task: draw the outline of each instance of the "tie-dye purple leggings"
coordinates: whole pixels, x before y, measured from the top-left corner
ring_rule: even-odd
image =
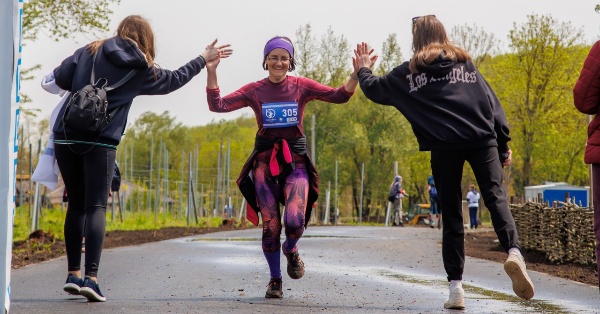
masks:
[[[253,176],[257,199],[263,224],[262,247],[264,252],[277,252],[280,248],[280,237],[282,228],[280,208],[275,196],[280,194],[281,188],[284,187],[285,206],[283,219],[285,228],[286,242],[295,244],[302,235],[304,230],[305,220],[306,201],[308,196],[308,175],[304,164],[297,163],[294,171],[286,177],[284,185],[278,184],[271,175],[268,162],[256,161],[253,170]]]

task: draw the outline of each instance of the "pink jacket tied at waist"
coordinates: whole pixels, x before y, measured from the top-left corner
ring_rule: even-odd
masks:
[[[279,164],[277,160],[277,153],[281,148],[283,153],[284,159],[288,164],[292,162],[292,155],[287,142],[285,139],[282,139],[281,142],[282,147],[277,143],[274,144],[271,156],[269,165],[272,176],[278,176],[280,173],[280,169]]]

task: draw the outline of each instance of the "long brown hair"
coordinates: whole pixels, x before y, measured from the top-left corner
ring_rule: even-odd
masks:
[[[145,56],[149,66],[150,67],[154,66],[155,52],[154,34],[150,24],[146,19],[138,15],[130,15],[121,21],[117,30],[117,36],[134,42]],[[99,48],[106,39],[102,39],[90,43],[87,48],[92,54],[98,51]]]
[[[413,56],[410,61],[409,66],[411,73],[419,73],[418,67],[429,65],[443,53],[445,59],[451,60],[459,62],[464,62],[472,58],[467,51],[450,42],[443,24],[433,15],[428,15],[414,19],[412,28],[413,38],[412,46],[413,50]]]

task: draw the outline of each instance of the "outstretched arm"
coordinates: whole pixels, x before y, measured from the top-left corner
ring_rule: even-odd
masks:
[[[215,39],[212,43],[205,47],[205,51],[182,67],[175,71],[166,70],[154,67],[153,71],[147,71],[145,81],[140,92],[141,95],[163,95],[174,91],[180,88],[186,84],[206,66],[207,62],[211,62],[222,57],[229,57],[233,51],[228,48],[230,44],[216,46],[217,40]]]
[[[367,98],[376,103],[386,105],[392,105],[392,100],[389,91],[395,90],[394,89],[387,80],[387,76],[391,76],[391,72],[382,76],[373,76],[371,69],[373,67],[376,57],[371,56],[373,49],[369,47],[367,43],[363,42],[359,44],[354,52],[355,54],[357,72],[360,85],[363,92]]]

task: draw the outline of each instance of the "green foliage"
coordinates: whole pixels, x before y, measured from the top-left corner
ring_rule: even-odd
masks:
[[[106,231],[123,230],[150,230],[168,227],[187,227],[187,221],[185,217],[169,215],[165,216],[162,212],[157,215],[155,220],[153,211],[147,208],[140,210],[132,211],[124,210],[123,216],[124,218],[121,222],[121,216],[117,209],[115,217],[112,215],[110,203],[107,209]],[[40,216],[39,229],[51,234],[57,239],[64,240],[64,222],[66,213],[66,209],[59,206],[55,206],[52,208],[42,208]],[[26,240],[31,232],[31,220],[28,207],[18,207],[14,218],[13,237],[13,241],[17,241]],[[192,220],[192,226],[209,227],[219,227],[222,223],[222,217],[201,217],[197,224]]]
[[[385,42],[383,44],[380,57],[381,59],[376,71],[374,72],[378,75],[382,75],[389,72],[395,67],[399,65],[403,62],[400,45],[397,40],[397,35],[394,33],[389,35]]]
[[[514,155],[511,173],[515,194],[522,195],[524,186],[541,183],[547,181],[585,182],[585,167],[582,163],[582,151],[585,146],[585,116],[578,113],[573,104],[572,89],[577,78],[588,48],[581,46],[583,35],[581,30],[574,29],[569,23],[560,23],[549,16],[530,15],[526,23],[514,26],[509,35],[512,52],[492,59],[489,66],[481,69],[500,98],[507,115],[513,140],[509,143]]]
[[[479,67],[483,61],[491,55],[493,51],[499,44],[499,40],[495,38],[494,34],[486,32],[475,24],[471,25],[465,24],[463,25],[453,27],[451,31],[450,36],[454,43],[468,51],[476,67]]]
[[[99,31],[108,31],[109,16],[113,13],[110,9],[110,5],[118,5],[121,0],[25,0],[23,6],[23,39],[26,41],[36,41],[41,30],[48,34],[57,41],[64,38],[71,38],[76,33],[85,33],[95,35]]]
[[[43,207],[41,210],[39,224],[39,229],[51,234],[60,239],[64,239],[63,228],[64,230],[64,217],[66,212],[57,206],[51,209]],[[23,206],[16,208],[13,224],[13,240],[15,241],[26,240],[31,232],[36,231],[31,229],[31,221],[30,208],[26,206]]]

